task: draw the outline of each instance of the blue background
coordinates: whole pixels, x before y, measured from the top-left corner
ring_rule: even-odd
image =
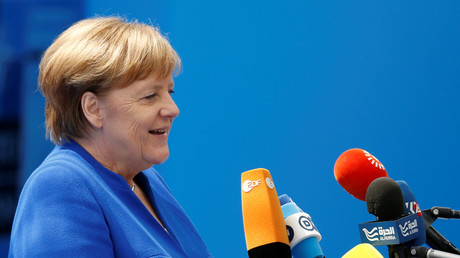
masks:
[[[344,191],[334,178],[333,167],[339,155],[349,148],[362,148],[373,154],[382,162],[393,179],[407,181],[423,209],[444,206],[460,210],[458,161],[460,122],[460,1],[340,1],[320,0],[298,1],[210,1],[92,0],[74,1],[68,6],[62,1],[15,1],[38,12],[33,18],[39,21],[54,19],[61,22],[48,22],[48,32],[38,33],[26,11],[13,8],[13,1],[2,0],[4,10],[16,10],[18,18],[3,20],[3,42],[7,42],[4,32],[18,29],[30,36],[30,41],[19,38],[18,42],[27,42],[41,51],[75,19],[97,15],[119,15],[160,26],[183,60],[183,72],[176,78],[175,99],[182,112],[175,122],[170,140],[171,156],[167,162],[157,167],[193,221],[215,257],[247,257],[242,220],[240,185],[241,172],[262,166],[271,172],[278,194],[286,193],[305,211],[311,215],[323,238],[320,243],[327,257],[339,257],[361,242],[357,224],[375,219],[367,211],[365,202],[356,199]],[[38,58],[23,62],[24,68],[21,96],[21,161],[18,188],[52,147],[44,138],[43,98],[35,92]],[[460,246],[460,221],[438,219],[433,226],[455,245]],[[32,48],[25,44],[20,50],[2,47],[2,53],[19,52]],[[54,5],[70,11],[64,15],[50,11]],[[386,246],[378,250],[387,257]]]

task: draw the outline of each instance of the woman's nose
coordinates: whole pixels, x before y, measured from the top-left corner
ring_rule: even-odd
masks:
[[[173,119],[178,116],[180,112],[178,107],[172,98],[171,99],[170,95],[166,101],[165,105],[160,111],[160,115],[164,117],[172,118]]]

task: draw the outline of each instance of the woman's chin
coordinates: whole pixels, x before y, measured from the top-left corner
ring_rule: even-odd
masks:
[[[169,155],[169,151],[161,151],[163,152],[158,152],[153,155],[148,159],[149,163],[153,164],[154,165],[162,164],[163,163],[168,159]]]

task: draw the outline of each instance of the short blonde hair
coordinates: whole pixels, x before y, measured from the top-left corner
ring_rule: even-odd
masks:
[[[79,137],[86,136],[85,129],[88,123],[81,108],[81,96],[88,91],[101,94],[112,88],[126,86],[138,79],[142,79],[153,73],[162,78],[180,72],[181,60],[166,38],[160,33],[158,28],[135,21],[129,22],[119,17],[97,17],[83,20],[76,23],[61,34],[44,53],[39,68],[39,87],[46,100],[45,109],[47,134],[55,144],[59,145],[68,140],[69,136]]]

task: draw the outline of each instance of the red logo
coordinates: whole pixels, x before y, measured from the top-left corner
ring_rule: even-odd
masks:
[[[422,217],[422,213],[420,207],[416,201],[414,201],[413,204],[413,209],[418,216],[421,217]]]

